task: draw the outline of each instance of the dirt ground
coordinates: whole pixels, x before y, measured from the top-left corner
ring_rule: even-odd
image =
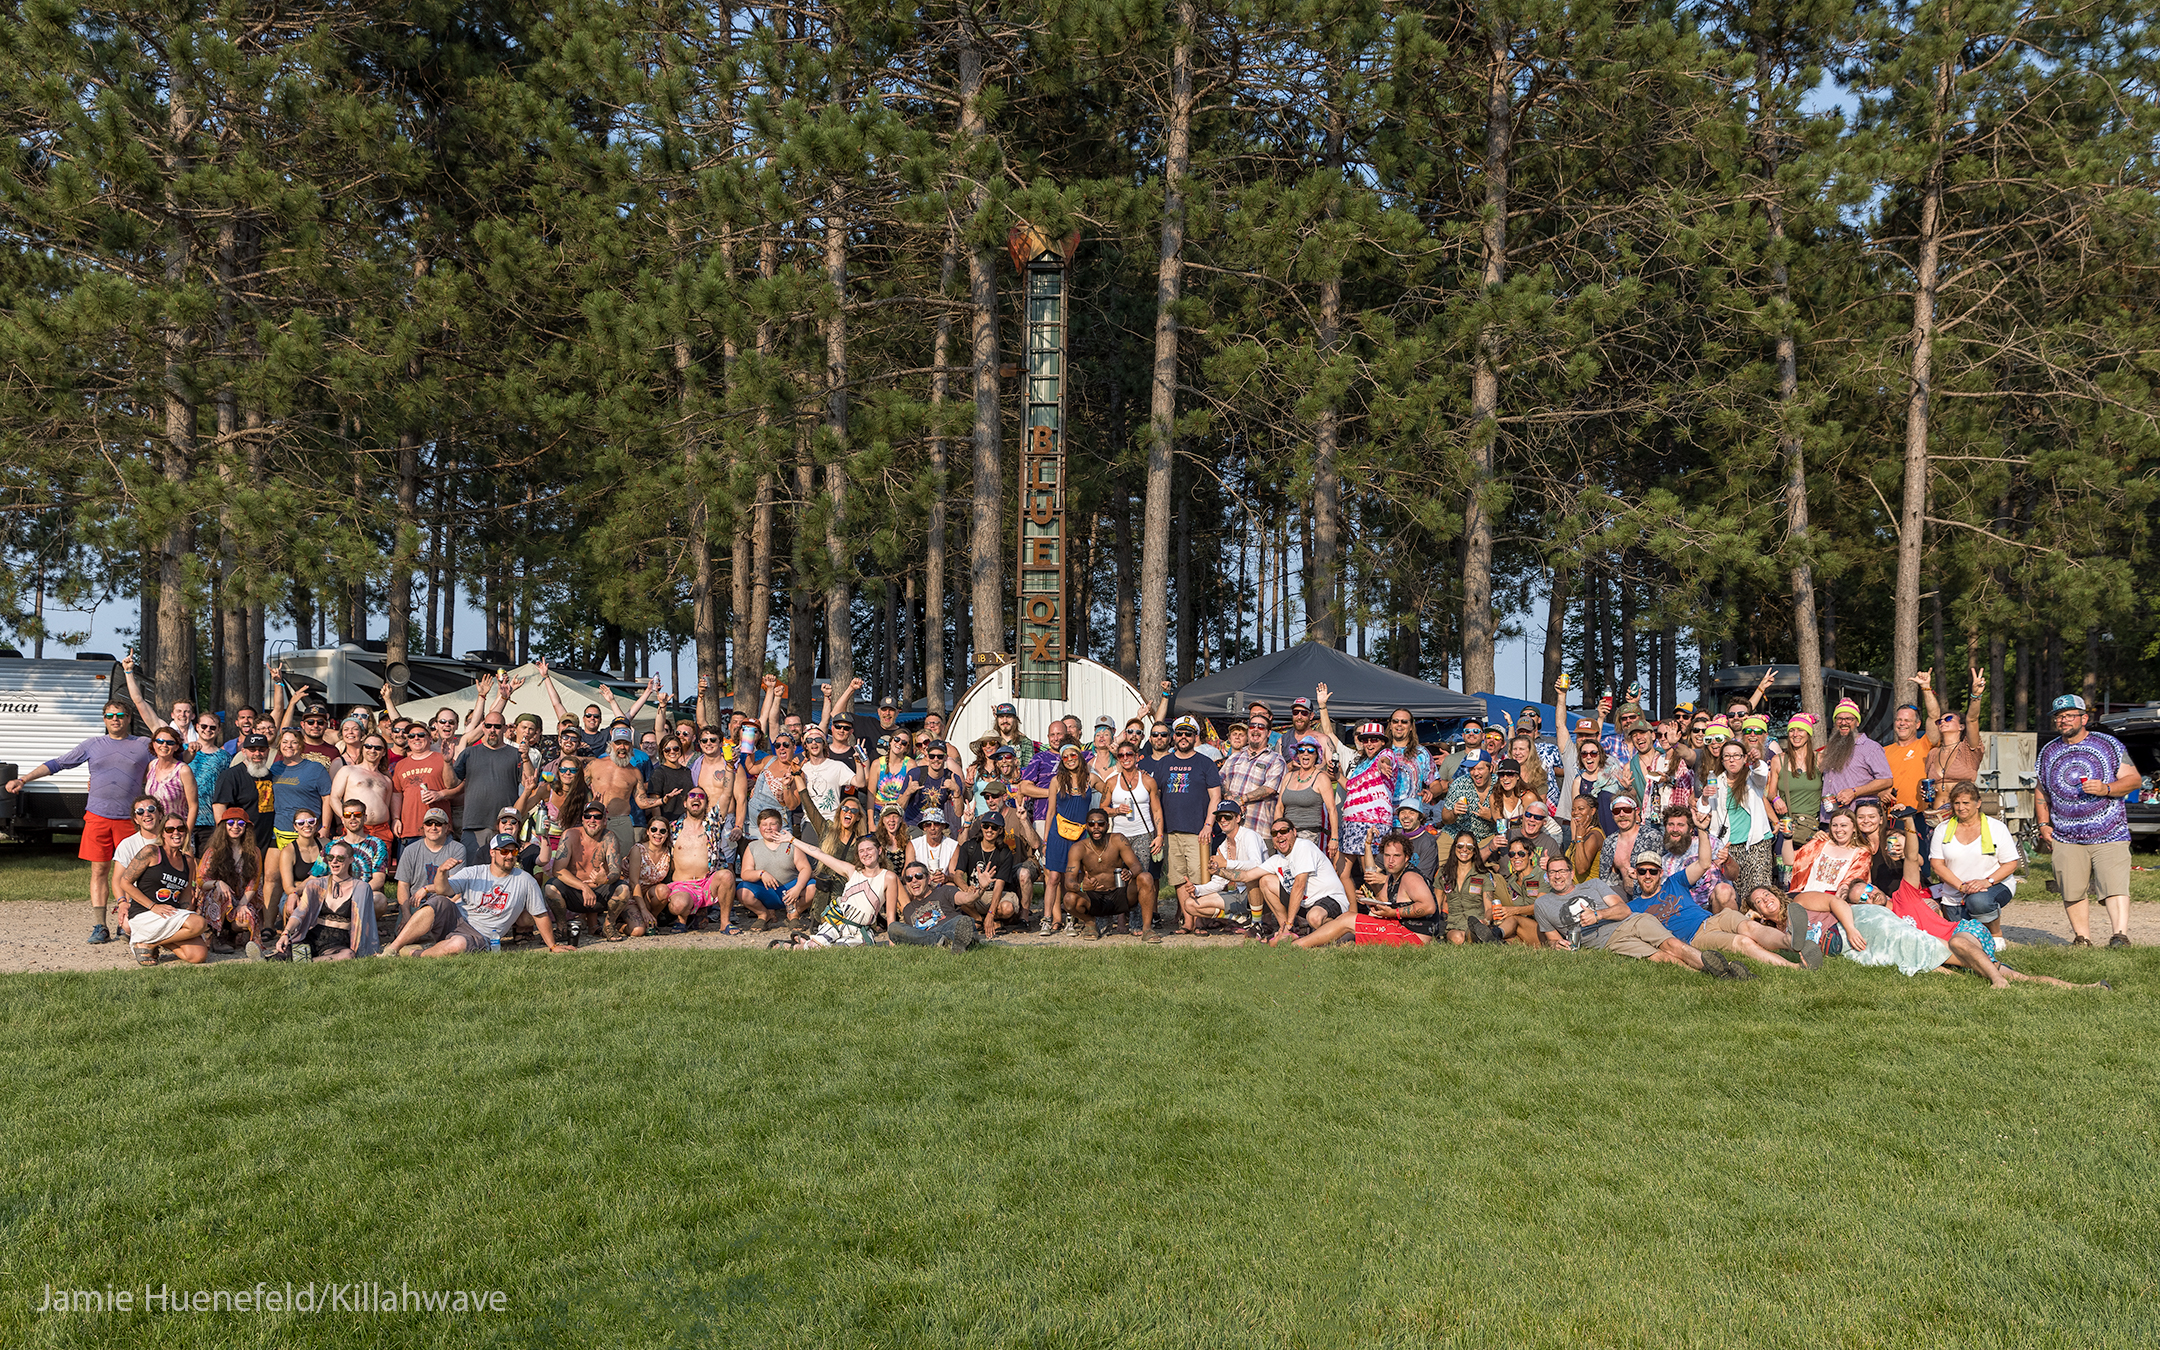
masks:
[[[126,943],[118,940],[96,947],[84,942],[91,922],[87,904],[26,901],[0,903],[0,973],[100,970],[131,967]],[[579,956],[661,949],[763,948],[776,934],[748,933],[731,936],[705,931],[604,943],[593,939],[580,949]],[[2004,933],[2011,945],[2064,945],[2071,932],[2060,903],[2050,902],[2017,902],[2006,909]],[[2160,906],[2133,904],[2130,934],[2139,946],[2160,944]],[[1075,936],[1040,937],[1001,930],[997,940],[1016,947],[1096,946]],[[1168,936],[1164,946],[1227,946],[1243,940],[1230,935],[1191,937]],[[2109,931],[2105,915],[2094,905],[2092,928],[2097,942],[2104,942]],[[1123,935],[1102,939],[1116,945],[1138,945],[1133,937]],[[245,959],[236,955],[211,957],[212,964]],[[162,965],[179,964],[169,957]]]

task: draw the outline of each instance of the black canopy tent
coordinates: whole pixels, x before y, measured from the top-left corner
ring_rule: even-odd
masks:
[[[1318,684],[1329,685],[1329,717],[1339,733],[1347,736],[1351,723],[1385,719],[1394,708],[1405,707],[1420,721],[1457,721],[1486,714],[1481,700],[1405,675],[1320,643],[1308,641],[1213,674],[1176,690],[1174,711],[1212,718],[1242,718],[1251,702],[1266,702],[1278,722],[1286,720],[1292,699],[1313,696]]]

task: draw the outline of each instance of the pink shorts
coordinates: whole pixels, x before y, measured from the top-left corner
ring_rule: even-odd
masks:
[[[694,901],[693,909],[707,908],[716,903],[711,894],[712,876],[692,880],[669,882],[670,895],[689,895]]]

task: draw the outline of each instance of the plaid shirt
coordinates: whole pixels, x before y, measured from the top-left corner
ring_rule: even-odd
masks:
[[[1264,789],[1279,789],[1286,767],[1282,756],[1273,748],[1256,751],[1249,749],[1228,754],[1220,766],[1226,799],[1242,798],[1246,794]],[[1265,836],[1267,827],[1279,810],[1279,802],[1272,798],[1244,807],[1244,824]]]

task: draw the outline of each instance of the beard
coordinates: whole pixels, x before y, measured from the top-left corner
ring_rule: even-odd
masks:
[[[260,781],[270,776],[273,766],[271,761],[266,757],[259,765],[254,761],[246,756],[242,756],[239,763],[251,779]]]
[[[1856,749],[1857,733],[1851,734],[1834,734],[1828,738],[1822,750],[1821,763],[1826,773],[1841,773],[1848,765]]]

